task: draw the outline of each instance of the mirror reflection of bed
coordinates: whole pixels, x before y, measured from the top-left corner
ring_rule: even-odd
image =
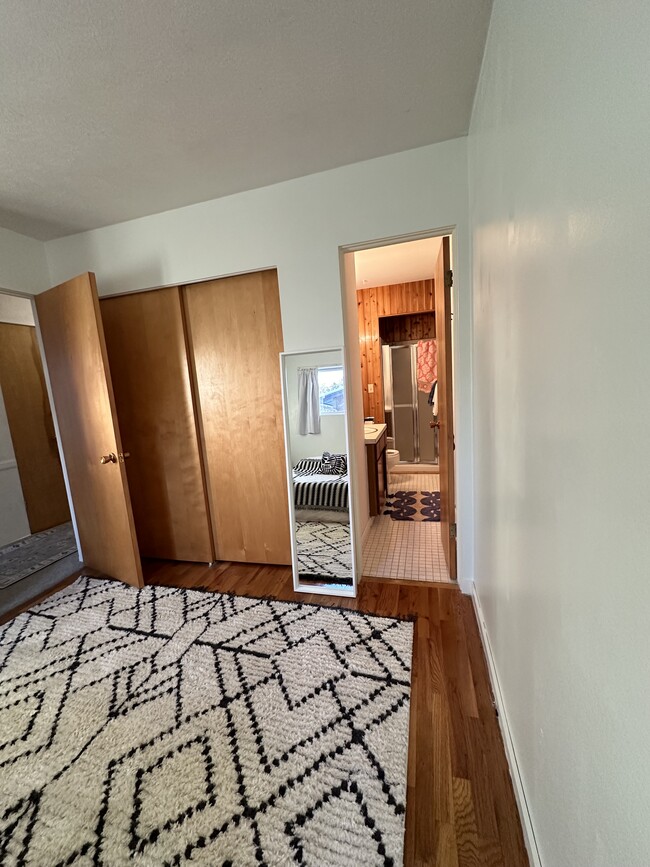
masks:
[[[350,477],[348,463],[346,398],[342,349],[306,353],[284,353],[283,366],[287,455],[292,493],[293,517],[294,583],[298,590],[354,595],[355,587],[351,514]]]

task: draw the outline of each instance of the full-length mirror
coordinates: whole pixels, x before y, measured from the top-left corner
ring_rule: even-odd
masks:
[[[346,378],[342,348],[332,350],[282,354],[282,363],[285,428],[292,535],[294,585],[297,590],[355,596],[356,582],[348,446]]]
[[[0,616],[24,604],[62,581],[78,569],[79,561],[53,416],[47,391],[31,299],[0,293]]]

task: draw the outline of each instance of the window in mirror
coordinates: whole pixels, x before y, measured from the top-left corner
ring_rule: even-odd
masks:
[[[345,399],[343,367],[340,364],[335,366],[321,367],[318,368],[319,402],[321,415],[345,414]]]

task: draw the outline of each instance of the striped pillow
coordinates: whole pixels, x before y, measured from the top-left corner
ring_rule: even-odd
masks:
[[[332,454],[328,452],[324,452],[321,459],[320,468],[319,473],[327,475],[344,475],[347,471],[347,455],[343,454]]]

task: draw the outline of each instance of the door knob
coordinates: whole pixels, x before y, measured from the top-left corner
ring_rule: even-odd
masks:
[[[433,428],[440,428],[440,422],[438,421],[431,421],[430,423],[430,427]]]
[[[113,453],[106,455],[102,455],[100,458],[100,463],[103,464],[113,463],[117,463],[117,456]]]

